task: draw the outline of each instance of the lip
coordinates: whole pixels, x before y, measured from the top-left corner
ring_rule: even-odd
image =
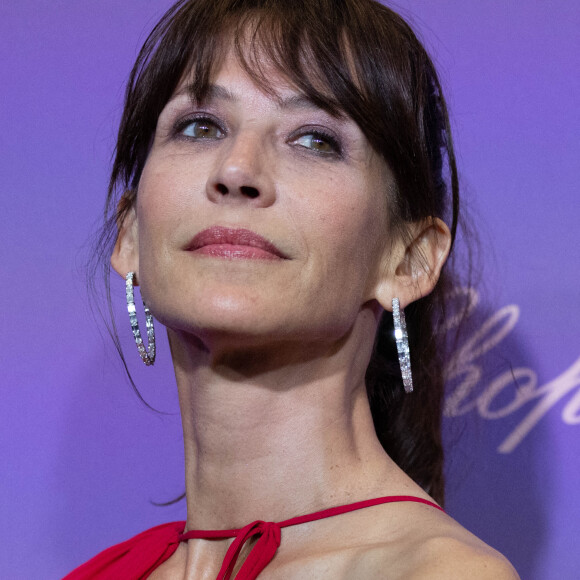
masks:
[[[251,259],[274,260],[288,258],[276,246],[255,232],[244,228],[233,228],[218,226],[214,226],[201,231],[196,235],[186,247],[187,251],[218,257],[233,259]]]

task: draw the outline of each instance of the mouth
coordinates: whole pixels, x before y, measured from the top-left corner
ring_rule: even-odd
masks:
[[[214,226],[199,232],[186,247],[187,251],[219,258],[235,259],[279,260],[288,258],[276,246],[261,236],[249,230],[241,228],[230,228],[218,226]]]

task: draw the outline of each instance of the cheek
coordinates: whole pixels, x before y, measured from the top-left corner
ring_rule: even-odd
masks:
[[[319,284],[324,285],[327,293],[332,292],[359,305],[366,301],[367,290],[373,283],[385,241],[388,235],[387,226],[386,201],[379,192],[365,181],[333,179],[307,199],[303,198],[297,208],[296,222],[300,224],[308,224],[302,228],[310,258],[309,267],[318,272]]]
[[[145,166],[139,183],[138,194],[138,209],[142,217],[147,223],[156,222],[164,222],[174,217],[189,199],[191,193],[190,189],[192,185],[189,176],[183,174],[183,170],[178,168],[175,162],[170,159],[160,159],[156,156],[149,159]],[[154,221],[148,218],[154,216]]]
[[[171,248],[176,245],[176,235],[186,214],[185,208],[190,204],[190,191],[184,187],[185,181],[180,172],[173,170],[171,163],[160,163],[157,156],[149,159],[145,166],[139,183],[136,208],[139,227],[139,275],[143,293],[147,296],[150,307],[156,302],[156,295],[166,292],[167,276],[170,265]]]
[[[376,254],[380,243],[386,236],[386,205],[377,188],[363,180],[352,180],[336,178],[325,185],[324,190],[315,195],[301,207],[301,212],[309,214],[314,226],[311,230],[317,241],[334,259],[340,260],[348,258],[366,261]]]
[[[195,169],[192,163],[184,164],[179,157],[162,155],[152,153],[145,166],[139,184],[137,202],[137,214],[139,221],[139,239],[140,251],[144,252],[147,258],[154,261],[158,259],[158,255],[166,245],[174,243],[176,234],[187,220],[191,218],[196,197],[199,197],[199,191],[205,184],[200,177],[201,173]]]

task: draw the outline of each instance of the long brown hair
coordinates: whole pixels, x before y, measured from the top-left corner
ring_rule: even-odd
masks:
[[[105,222],[94,258],[103,265],[107,288],[110,273],[108,262],[117,227],[136,198],[139,181],[161,111],[186,73],[191,75],[193,97],[202,100],[225,50],[231,45],[248,74],[265,91],[273,90],[259,64],[265,55],[278,71],[316,104],[329,112],[346,114],[357,123],[373,147],[389,165],[395,177],[396,191],[388,191],[391,223],[404,235],[406,223],[437,217],[447,221],[454,239],[460,212],[457,173],[445,101],[433,63],[407,23],[393,11],[373,0],[180,0],[162,17],[144,44],[129,78],[105,210]],[[441,325],[445,311],[445,293],[452,281],[446,266],[434,291],[409,306],[406,312],[415,389],[412,395],[404,395],[389,312],[383,315],[365,380],[378,439],[392,459],[439,502],[443,502],[443,450],[441,440],[441,413],[443,390]]]

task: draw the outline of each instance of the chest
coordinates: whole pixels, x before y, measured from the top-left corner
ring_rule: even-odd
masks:
[[[399,550],[383,546],[365,547],[335,551],[329,551],[324,553],[291,559],[275,558],[261,573],[257,580],[302,580],[306,579],[327,580],[401,580],[408,577],[410,573],[409,567]]]

